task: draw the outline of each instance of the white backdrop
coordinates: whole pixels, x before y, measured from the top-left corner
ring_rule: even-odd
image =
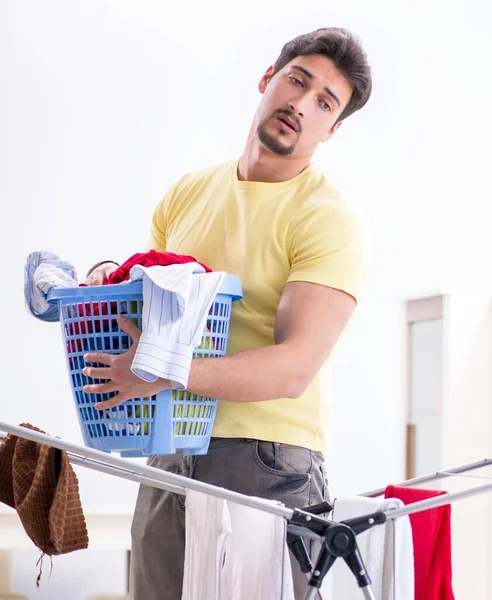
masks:
[[[264,70],[274,61],[285,41],[300,33],[326,25],[346,26],[360,33],[374,71],[374,96],[362,113],[352,116],[316,156],[316,162],[367,215],[373,238],[374,269],[372,281],[345,349],[336,364],[336,399],[328,457],[333,493],[353,493],[403,479],[405,398],[402,298],[449,288],[488,288],[492,285],[489,169],[491,133],[489,60],[492,50],[491,6],[489,0],[404,0],[350,0],[337,7],[315,0],[251,1],[241,5],[219,1],[171,3],[154,0],[88,0],[84,2],[6,0],[0,1],[0,195],[3,213],[0,249],[4,258],[2,289],[3,341],[0,419],[16,424],[26,420],[68,440],[81,443],[70,394],[58,326],[37,321],[26,313],[23,302],[23,266],[28,252],[49,248],[75,265],[81,279],[91,263],[108,258],[122,260],[142,249],[147,237],[152,210],[169,185],[181,174],[240,154],[259,96],[256,85]],[[127,512],[133,508],[136,487],[94,473],[80,472],[82,496],[86,511]]]

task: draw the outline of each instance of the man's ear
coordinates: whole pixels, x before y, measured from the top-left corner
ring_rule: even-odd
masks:
[[[260,80],[258,85],[258,89],[261,94],[265,92],[267,85],[269,82],[273,74],[274,68],[273,66],[270,66],[266,71]]]
[[[328,141],[334,134],[339,128],[342,125],[343,121],[340,121],[336,123],[330,130],[321,140],[323,143]]]

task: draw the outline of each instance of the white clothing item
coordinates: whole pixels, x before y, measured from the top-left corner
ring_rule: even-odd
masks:
[[[132,364],[132,371],[138,376],[146,381],[153,382],[159,377],[170,380],[173,386],[178,389],[186,389],[194,350],[200,343],[210,308],[222,284],[225,273],[219,272],[205,273],[205,269],[197,263],[187,263],[174,265],[145,267],[138,265],[131,268],[130,277],[132,281],[143,279],[143,300],[142,333]]]
[[[383,599],[398,600],[414,600],[415,576],[413,538],[409,515],[395,520],[388,520],[385,526],[386,530],[385,545],[385,564],[383,570]],[[400,508],[405,505],[400,499],[392,498],[384,501],[384,509],[386,511]]]
[[[228,502],[232,532],[226,543],[225,561],[217,600],[294,600],[294,591],[290,558],[286,540],[286,522],[284,518],[256,509]]]
[[[30,281],[27,282],[28,290],[28,300],[26,300],[26,305],[31,314],[43,320],[58,320],[58,307],[47,302],[47,296],[49,291],[53,288],[70,288],[77,287],[77,281],[61,266],[46,262],[42,262],[33,271]],[[47,318],[53,312],[54,318]],[[60,261],[60,265],[66,264]]]
[[[389,520],[384,524],[374,526],[365,532],[357,536],[357,543],[368,574],[372,582],[372,590],[376,600],[414,600],[414,569],[412,533],[409,516],[404,516],[395,521]],[[399,508],[404,505],[399,499],[388,499],[384,500],[361,497],[336,498],[334,503],[333,520],[338,522],[376,512]],[[337,560],[332,568],[332,600],[360,600],[361,594],[354,576],[342,558]]]
[[[186,498],[186,544],[182,600],[278,600],[294,600],[294,593],[291,567],[286,538],[286,523],[283,518],[255,509],[229,502],[187,489]]]
[[[185,558],[183,582],[182,600],[217,600],[221,572],[224,562],[226,541],[232,534],[229,511],[225,500],[191,490],[187,490],[186,501]]]

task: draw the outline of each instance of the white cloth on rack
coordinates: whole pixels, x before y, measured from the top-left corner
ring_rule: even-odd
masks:
[[[218,600],[220,576],[224,562],[226,541],[232,533],[229,511],[225,500],[191,490],[186,490],[186,518],[185,561],[183,583],[182,600]]]
[[[405,516],[395,520],[389,520],[384,524],[374,526],[365,532],[357,536],[357,543],[368,574],[372,581],[372,590],[376,600],[414,600],[414,568],[412,532],[409,517]],[[333,520],[338,522],[380,511],[386,512],[391,509],[399,508],[404,505],[400,500],[394,499],[385,500],[360,497],[342,497],[336,499],[334,503]],[[332,568],[332,600],[360,600],[361,592],[357,585],[356,579],[342,559],[338,559]]]
[[[197,263],[187,263],[165,266],[134,266],[130,271],[131,281],[143,280],[143,300],[142,333],[132,364],[132,371],[142,379],[151,382],[159,378],[169,379],[176,389],[186,389],[194,350],[200,343],[210,308],[221,286],[225,273],[219,272],[205,273],[205,269]]]
[[[227,539],[224,566],[217,600],[294,600],[294,590],[289,552],[286,542],[286,519],[260,510],[229,502],[228,505],[230,516],[232,535]]]
[[[286,542],[286,523],[284,519],[261,510],[247,507],[191,490],[186,491],[186,545],[182,600],[277,600],[294,600],[293,580],[288,548]]]

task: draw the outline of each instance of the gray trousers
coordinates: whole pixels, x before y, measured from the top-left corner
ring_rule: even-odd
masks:
[[[300,508],[329,499],[323,453],[296,446],[239,438],[213,438],[207,455],[202,456],[172,455],[157,455],[150,458],[148,464],[154,467],[244,494],[280,501],[288,508]],[[185,497],[180,495],[147,486],[141,484],[138,496],[131,530],[132,540],[130,586],[132,600],[181,600],[185,544]],[[299,569],[297,562],[292,561],[296,600],[303,600],[307,587],[307,577]],[[309,550],[314,556],[319,550],[305,540]]]

